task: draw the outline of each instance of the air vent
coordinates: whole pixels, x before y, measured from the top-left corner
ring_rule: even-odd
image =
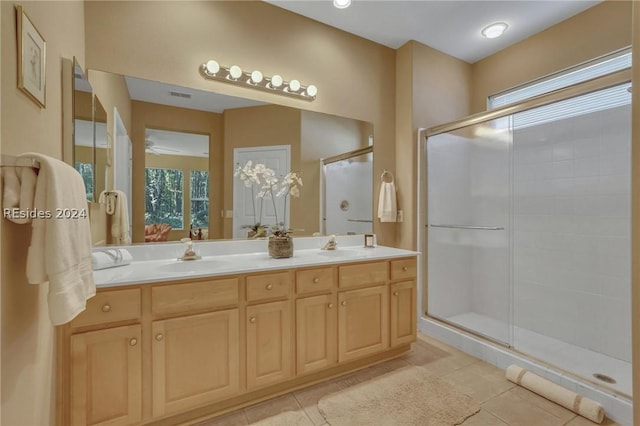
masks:
[[[169,93],[171,96],[184,98],[189,99],[190,99],[192,95],[187,93],[178,92],[174,91],[170,91]]]

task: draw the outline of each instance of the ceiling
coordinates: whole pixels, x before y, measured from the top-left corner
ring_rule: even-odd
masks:
[[[473,63],[596,5],[602,1],[563,0],[543,1],[489,1],[479,0],[467,1],[445,0],[440,1],[364,0],[352,0],[351,6],[345,9],[336,9],[330,0],[315,1],[307,0],[265,0],[277,6],[389,47],[395,50],[411,39],[468,62]],[[502,21],[510,26],[502,37],[494,39],[487,39],[481,36],[480,31],[489,24]]]
[[[510,0],[496,1],[474,0],[468,1],[446,0],[437,1],[425,0],[352,0],[352,5],[346,9],[336,9],[330,0],[264,0],[274,5],[386,46],[397,49],[409,40],[414,40],[467,62],[473,63],[596,5],[602,1],[565,0],[541,1]],[[227,109],[265,104],[256,101],[131,77],[126,77],[131,99],[135,100],[219,113]],[[192,135],[152,131],[148,135],[154,143],[156,153],[206,156],[206,142]],[[510,26],[503,36],[495,39],[485,39],[479,32],[487,25],[499,21],[505,22]]]

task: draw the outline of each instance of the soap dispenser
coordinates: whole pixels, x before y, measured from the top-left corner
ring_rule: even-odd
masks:
[[[197,255],[193,247],[193,241],[189,238],[184,238],[180,241],[186,243],[187,246],[184,253],[182,257],[178,258],[178,260],[184,260],[182,261],[191,260],[196,260],[201,259],[201,256]]]

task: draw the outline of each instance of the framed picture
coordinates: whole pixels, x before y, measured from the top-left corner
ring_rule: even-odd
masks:
[[[46,88],[45,63],[46,44],[44,39],[38,31],[25,13],[22,6],[17,5],[17,12],[18,60],[18,87],[21,89],[35,101],[43,107],[45,107]]]

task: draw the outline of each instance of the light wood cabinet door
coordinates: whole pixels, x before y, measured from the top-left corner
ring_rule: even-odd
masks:
[[[339,306],[338,305],[339,362],[347,361],[375,353],[388,348],[389,332],[388,314],[389,314],[387,286],[377,286],[363,289],[340,292],[338,296]]]
[[[337,309],[334,295],[321,295],[297,299],[296,304],[296,336],[297,358],[297,375],[304,374],[332,366],[337,362]]]
[[[235,394],[240,389],[239,348],[239,313],[238,308],[227,310],[152,322],[152,332],[153,416],[156,417],[178,412],[216,401]]]
[[[247,388],[251,389],[283,381],[292,376],[292,337],[290,305],[289,301],[281,301],[250,306],[246,307],[247,329],[246,335],[247,365]]]
[[[416,282],[412,280],[390,284],[390,290],[391,294],[390,309],[390,334],[391,346],[395,346],[410,343],[416,341],[417,325],[416,288]]]
[[[105,425],[116,426],[140,424],[142,412],[141,397],[142,380],[141,369],[142,354],[141,345],[141,325],[132,325],[72,335],[70,341],[71,365],[70,375],[71,425],[75,426],[94,425]]]

